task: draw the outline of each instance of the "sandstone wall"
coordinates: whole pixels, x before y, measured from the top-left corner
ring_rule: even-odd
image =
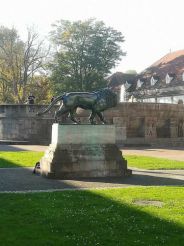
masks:
[[[51,126],[54,121],[53,118],[53,113],[50,113],[41,118],[36,116],[36,112],[40,111],[43,106],[37,105],[0,105],[0,138],[1,142],[6,141],[19,141],[32,144],[40,144],[49,143],[51,136]]]
[[[184,105],[161,104],[145,103],[120,103],[117,107],[107,111],[104,114],[109,124],[116,124],[116,137],[117,143],[124,144],[124,143],[129,144],[169,144],[176,145],[183,144],[184,136]],[[36,116],[36,112],[40,111],[46,105],[0,105],[0,140],[24,141],[33,144],[49,144],[51,137],[51,126],[54,121],[53,116],[54,116],[54,112],[57,106],[50,112],[42,117]],[[78,116],[82,123],[88,123],[88,119],[90,112],[82,110],[78,110]],[[70,123],[69,119],[63,118],[65,122]]]

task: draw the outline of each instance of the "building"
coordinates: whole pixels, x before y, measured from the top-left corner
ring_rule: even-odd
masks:
[[[128,74],[120,72],[117,72],[113,74],[108,78],[108,86],[113,88],[113,90],[117,92],[118,98],[120,102],[122,102],[129,101],[130,97],[129,89],[131,88],[132,89],[134,85],[136,80],[137,74]]]
[[[172,103],[176,104],[184,102],[184,50],[180,50],[168,54],[163,57],[138,75],[129,75],[121,73],[116,73],[112,75],[109,79],[109,84],[119,88],[120,102],[127,101],[131,101],[161,103]]]

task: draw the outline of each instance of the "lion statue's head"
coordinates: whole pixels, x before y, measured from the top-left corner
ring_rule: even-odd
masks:
[[[106,88],[102,89],[97,92],[98,94],[99,101],[101,99],[102,99],[106,101],[106,104],[107,108],[115,107],[117,105],[118,101],[117,94],[110,89],[109,88]]]

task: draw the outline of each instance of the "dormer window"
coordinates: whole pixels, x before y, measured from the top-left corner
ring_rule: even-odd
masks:
[[[144,82],[139,79],[137,82],[137,88],[141,88]]]
[[[131,84],[130,84],[126,81],[124,85],[125,85],[125,88],[126,90],[130,88]]]
[[[166,78],[166,84],[168,84],[173,80],[174,76],[174,74],[169,74],[167,73],[165,80]]]
[[[151,82],[151,86],[154,86],[158,80],[159,79],[157,79],[152,76],[150,82]]]

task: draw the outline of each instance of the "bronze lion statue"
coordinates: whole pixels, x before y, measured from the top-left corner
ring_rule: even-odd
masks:
[[[72,121],[78,124],[81,123],[75,118],[75,114],[78,107],[83,109],[90,110],[91,110],[91,114],[90,115],[89,120],[91,124],[95,124],[94,118],[95,118],[96,114],[104,125],[106,122],[103,116],[102,112],[108,109],[117,105],[117,96],[113,91],[108,88],[104,88],[104,89],[89,93],[90,92],[75,92],[65,93],[59,96],[55,99],[52,102],[46,109],[41,112],[38,112],[37,115],[42,115],[46,113],[59,101],[61,101],[61,104],[59,108],[55,113],[55,121],[58,122],[58,118],[65,114],[69,113],[69,116]]]

